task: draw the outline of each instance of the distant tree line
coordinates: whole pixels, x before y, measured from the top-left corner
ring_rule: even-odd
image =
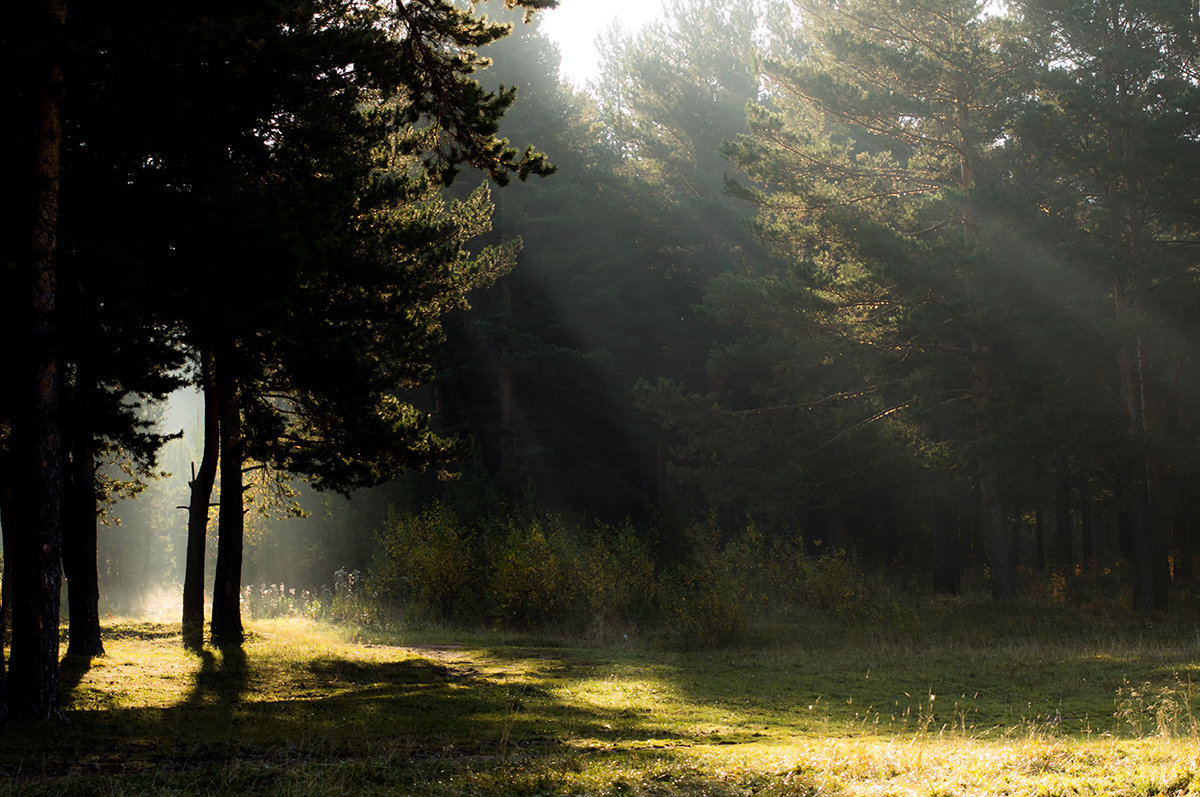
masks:
[[[465,518],[530,506],[575,519],[635,520],[662,570],[691,556],[688,528],[710,516],[730,541],[751,525],[771,539],[833,544],[882,569],[924,572],[934,590],[957,594],[967,573],[979,573],[998,602],[1017,598],[1021,573],[1117,573],[1136,610],[1147,616],[1167,609],[1171,587],[1193,583],[1197,536],[1197,315],[1198,21],[1189,3],[932,0],[897,4],[879,0],[737,3],[730,0],[684,0],[669,4],[667,18],[635,34],[604,34],[601,76],[582,93],[558,83],[553,50],[532,31],[495,46],[496,79],[522,87],[511,135],[539,141],[561,168],[548,184],[503,195],[492,236],[525,239],[516,268],[451,320],[431,398],[438,427],[474,441],[471,463],[461,474],[476,487],[426,485]]]

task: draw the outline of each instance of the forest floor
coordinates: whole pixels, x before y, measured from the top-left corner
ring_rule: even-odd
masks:
[[[72,724],[23,727],[0,734],[0,794],[156,794],[685,795],[1145,795],[1200,792],[1200,633],[1147,627],[1121,633],[1090,631],[1069,617],[1033,628],[1026,613],[1009,611],[954,622],[954,633],[858,631],[815,618],[779,625],[733,649],[674,652],[642,638],[583,643],[527,636],[440,631],[374,636],[297,619],[254,622],[243,653],[190,652],[181,645],[178,626],[116,621],[106,626],[106,654],[89,662],[63,662],[62,699]]]

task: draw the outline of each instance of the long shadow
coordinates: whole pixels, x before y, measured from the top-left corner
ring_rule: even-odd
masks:
[[[59,696],[69,696],[78,688],[83,679],[95,664],[98,657],[76,655],[64,653],[60,660],[59,671]],[[148,639],[174,636],[179,634],[168,626],[152,623],[142,623],[133,625],[125,625],[119,628],[108,626],[102,626],[101,631],[102,639],[108,641],[133,636],[144,639]],[[69,627],[61,640],[64,647],[69,641]]]
[[[201,660],[201,666],[195,677],[195,681],[191,690],[179,705],[193,708],[203,705],[222,704],[232,706],[242,699],[247,689],[250,670],[246,653],[242,648],[231,646],[216,651],[206,648],[195,652]]]
[[[77,688],[92,667],[96,657],[76,655],[64,655],[60,661],[59,670],[59,695],[69,695]]]

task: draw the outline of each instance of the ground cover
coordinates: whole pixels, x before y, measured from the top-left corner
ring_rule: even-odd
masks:
[[[0,736],[0,792],[25,795],[179,793],[511,795],[931,795],[1200,794],[1199,634],[1174,628],[1096,629],[1068,615],[1059,627],[1031,627],[1012,611],[980,616],[992,633],[977,638],[975,621],[955,620],[949,633],[932,623],[895,633],[850,628],[816,617],[789,618],[734,649],[680,652],[639,637],[585,645],[550,638],[446,631],[363,634],[294,618],[250,623],[250,640],[241,654],[183,649],[177,624],[116,623],[106,628],[106,655],[87,663],[63,662],[63,700],[73,724],[19,728]]]

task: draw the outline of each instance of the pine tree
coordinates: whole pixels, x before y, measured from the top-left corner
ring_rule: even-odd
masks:
[[[758,184],[762,233],[803,264],[820,295],[837,309],[831,320],[856,340],[900,361],[913,379],[909,402],[939,416],[955,401],[970,401],[972,409],[929,441],[940,444],[946,432],[969,447],[988,549],[993,595],[1006,602],[1015,596],[1013,534],[1007,502],[1011,487],[1005,475],[1006,417],[1018,371],[1007,355],[1017,344],[1013,330],[1041,322],[1019,309],[1036,290],[1018,280],[1023,255],[1004,250],[1009,233],[1005,218],[990,209],[1003,185],[997,163],[1018,81],[1030,57],[1010,19],[985,13],[982,3],[954,0],[915,4],[865,0],[851,3],[805,2],[800,6],[810,47],[802,59],[768,59],[766,72],[773,108],[752,108],[752,134],[731,150]]]
[[[1037,0],[1016,4],[1029,21],[1045,32],[1040,49],[1042,71],[1034,101],[1029,102],[1016,128],[1025,191],[1065,230],[1055,246],[1058,257],[1077,271],[1081,282],[1109,298],[1108,322],[1096,328],[1109,350],[1120,415],[1113,425],[1124,430],[1110,438],[1110,458],[1119,464],[1113,477],[1131,527],[1138,610],[1147,615],[1167,608],[1170,472],[1188,469],[1174,443],[1193,431],[1179,426],[1174,404],[1182,386],[1195,384],[1188,353],[1195,339],[1185,328],[1197,295],[1188,245],[1195,244],[1198,228],[1191,195],[1198,174],[1195,113],[1200,95],[1196,86],[1196,18],[1187,3],[1063,2]]]

